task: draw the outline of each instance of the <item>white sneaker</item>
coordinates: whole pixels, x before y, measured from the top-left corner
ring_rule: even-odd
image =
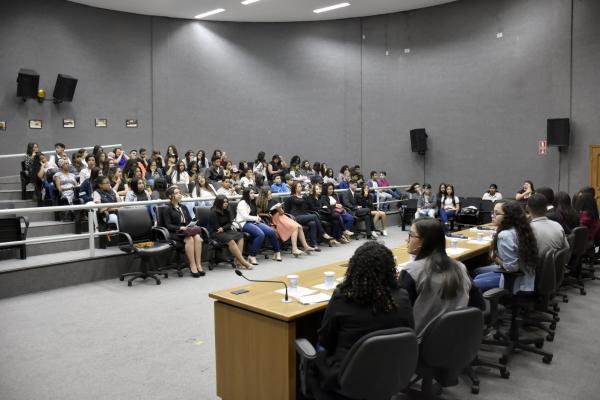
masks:
[[[387,230],[382,230],[381,233],[384,237],[387,237],[388,235],[386,231]]]
[[[373,238],[377,238],[378,236],[377,232],[376,231],[372,231],[371,234]]]

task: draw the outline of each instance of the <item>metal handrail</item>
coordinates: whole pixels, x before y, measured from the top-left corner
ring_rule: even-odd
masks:
[[[7,158],[23,157],[27,154],[23,153],[19,153],[15,154],[12,154],[0,155],[0,159]],[[89,146],[91,147],[87,147],[75,148],[65,149],[65,153],[73,152],[77,151],[81,149],[89,150],[93,150],[95,146]],[[112,144],[110,145],[105,145],[99,146],[103,148],[117,147],[121,147],[123,145],[121,144]],[[55,151],[53,148],[52,150],[42,151],[40,152],[45,154],[54,152]]]
[[[4,209],[0,210],[0,217],[7,215],[26,215],[49,212],[57,212],[84,210],[88,210],[88,233],[78,234],[55,235],[43,237],[32,238],[24,240],[0,243],[0,248],[25,244],[34,244],[76,240],[87,237],[89,241],[90,258],[95,256],[95,238],[98,237],[118,233],[118,231],[109,231],[99,232],[96,230],[94,214],[98,209],[136,207],[148,205],[168,204],[170,200],[148,200],[146,201],[107,203],[90,203],[79,205],[73,205],[42,207],[35,207],[12,209]],[[214,200],[216,196],[206,196],[199,198],[193,198],[187,197],[183,198],[181,202],[196,202],[201,201]],[[396,185],[378,188],[381,189],[389,189],[410,187],[407,185]],[[290,197],[290,192],[284,193],[272,193],[272,197]],[[242,195],[228,196],[229,199],[241,199]],[[336,193],[344,192],[349,189],[335,189]]]

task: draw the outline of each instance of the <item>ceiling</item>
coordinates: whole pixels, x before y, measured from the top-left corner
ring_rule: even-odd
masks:
[[[427,7],[450,2],[456,0],[261,0],[255,3],[245,6],[241,4],[241,0],[68,0],[70,1],[95,7],[146,15],[193,19],[196,15],[219,8],[223,8],[227,11],[204,18],[204,20],[250,22],[276,22],[311,21],[360,17],[390,13]],[[328,6],[343,2],[350,2],[350,6],[319,14],[313,13],[314,9]]]

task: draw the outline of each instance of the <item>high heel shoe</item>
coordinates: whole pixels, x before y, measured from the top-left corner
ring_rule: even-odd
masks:
[[[197,272],[191,272],[192,277],[197,278],[204,276],[206,275],[205,271],[201,270]]]
[[[299,250],[295,252],[292,252],[292,255],[296,258],[298,258],[301,254],[302,256],[303,252]]]
[[[345,233],[344,234],[349,237],[353,236],[354,234],[354,232],[347,230],[343,232]]]
[[[338,240],[332,239],[330,242],[331,245],[333,246],[337,246],[341,244]]]
[[[248,263],[250,263],[252,265],[259,265],[258,262],[257,262],[255,257],[248,257]]]
[[[280,262],[282,262],[282,260],[281,255],[274,255],[273,258],[273,260]]]
[[[304,248],[304,252],[308,254],[310,254],[312,253],[310,252],[317,251],[316,248],[310,247],[306,247],[308,248]]]
[[[326,233],[322,235],[322,238],[326,240],[330,240],[334,238],[332,237]]]

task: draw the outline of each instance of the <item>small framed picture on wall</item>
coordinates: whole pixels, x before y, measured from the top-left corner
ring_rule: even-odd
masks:
[[[75,126],[75,120],[72,118],[64,118],[63,121],[63,128],[74,128]]]
[[[42,129],[42,120],[29,120],[29,128],[32,129]]]
[[[0,131],[5,131],[7,129],[6,126],[6,122],[4,121],[0,121]]]
[[[138,120],[134,119],[127,119],[125,123],[126,127],[129,128],[138,128]]]
[[[107,119],[105,118],[96,118],[95,121],[95,127],[98,128],[106,128],[107,126]]]

